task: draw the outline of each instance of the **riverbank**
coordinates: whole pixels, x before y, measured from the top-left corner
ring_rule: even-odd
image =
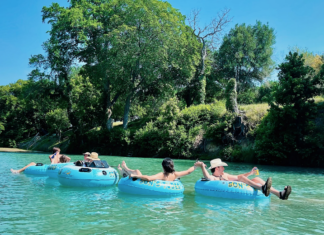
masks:
[[[36,152],[40,152],[42,151],[28,150],[16,148],[4,148],[0,147],[0,152],[11,152],[16,153],[31,152],[29,153],[33,152],[38,153]]]

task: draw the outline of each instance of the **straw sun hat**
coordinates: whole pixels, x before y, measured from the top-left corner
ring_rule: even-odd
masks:
[[[98,157],[98,153],[94,152],[92,152],[88,158],[87,156],[88,159],[95,160],[100,160]]]
[[[222,166],[229,166],[224,162],[222,162],[222,160],[218,158],[216,159],[212,159],[214,160],[210,161],[210,165],[212,165],[207,169],[217,168],[215,167]]]

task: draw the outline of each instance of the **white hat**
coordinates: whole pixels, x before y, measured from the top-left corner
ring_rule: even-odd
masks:
[[[211,169],[219,166],[229,166],[224,162],[222,162],[222,160],[218,158],[216,159],[212,159],[214,160],[210,161],[210,165],[212,165],[207,169]]]
[[[87,159],[96,160],[100,160],[98,157],[98,153],[94,152],[93,151],[89,157],[87,157]]]

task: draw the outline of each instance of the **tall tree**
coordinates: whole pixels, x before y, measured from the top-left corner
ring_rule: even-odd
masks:
[[[196,67],[195,76],[187,86],[182,92],[182,95],[185,99],[188,107],[195,102],[201,104],[205,103],[206,89],[206,74],[208,74],[208,54],[211,54],[212,51],[216,49],[219,41],[224,32],[224,28],[231,20],[229,17],[230,10],[226,9],[226,10],[219,12],[216,17],[203,27],[199,23],[199,19],[200,11],[195,9],[187,19],[189,25],[192,29],[192,32],[200,44],[200,62]]]
[[[127,128],[129,113],[132,100],[136,98],[139,94],[144,95],[146,91],[155,87],[164,92],[172,90],[175,85],[180,82],[179,80],[191,78],[193,74],[195,65],[198,57],[197,48],[198,44],[188,28],[185,24],[185,17],[177,10],[173,8],[169,3],[158,1],[136,0],[138,1],[127,1],[129,7],[125,10],[127,13],[123,19],[123,24],[114,30],[114,36],[112,42],[112,50],[119,54],[114,61],[115,70],[124,69],[123,83],[123,87],[126,88],[125,95],[125,105],[123,123],[124,128]],[[175,77],[174,72],[185,74],[185,76]]]
[[[262,82],[264,78],[270,75],[274,68],[274,63],[271,58],[273,51],[272,47],[275,42],[275,38],[274,29],[267,24],[263,24],[258,20],[255,25],[237,25],[225,36],[219,49],[214,56],[214,68],[212,72],[217,74],[216,78],[228,80],[235,77],[238,87],[238,93],[252,86],[254,86],[255,82]]]
[[[257,136],[255,144],[255,148],[261,162],[295,165],[301,164],[301,160],[307,156],[309,160],[316,161],[316,144],[308,137],[314,130],[313,122],[317,113],[317,106],[314,101],[313,97],[322,93],[322,86],[324,82],[324,66],[322,66],[321,71],[315,75],[315,71],[309,66],[304,66],[304,60],[302,55],[290,52],[286,57],[286,61],[279,65],[279,84],[274,87],[274,101],[269,103],[270,107],[268,115],[264,118],[257,131]]]

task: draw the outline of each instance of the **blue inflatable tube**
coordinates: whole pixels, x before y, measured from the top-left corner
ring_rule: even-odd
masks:
[[[146,181],[138,179],[137,180],[133,180],[133,178],[128,177],[124,177],[126,178],[123,178],[119,181],[118,186],[119,190],[126,193],[142,195],[168,196],[183,194],[184,190],[184,186],[183,185],[179,180],[171,181],[156,180],[154,181]]]
[[[46,168],[46,173],[48,177],[57,179],[58,177],[58,173],[62,167],[63,168],[65,166],[70,165],[74,165],[73,161],[68,163],[60,163],[48,165],[47,170]]]
[[[207,196],[222,198],[239,199],[251,200],[262,199],[269,199],[270,197],[271,196],[267,197],[259,190],[257,190],[244,183],[235,181],[208,181],[198,180],[195,185],[195,191],[200,194]]]
[[[26,174],[35,175],[43,176],[47,176],[46,172],[48,165],[40,163],[38,163],[34,166],[29,166],[29,167],[25,169],[24,173]]]
[[[103,187],[115,185],[118,181],[119,177],[117,172],[114,168],[108,167],[110,168],[101,168],[83,167],[71,165],[67,165],[62,168],[61,169],[58,174],[58,180],[61,184],[65,186],[80,187]]]

